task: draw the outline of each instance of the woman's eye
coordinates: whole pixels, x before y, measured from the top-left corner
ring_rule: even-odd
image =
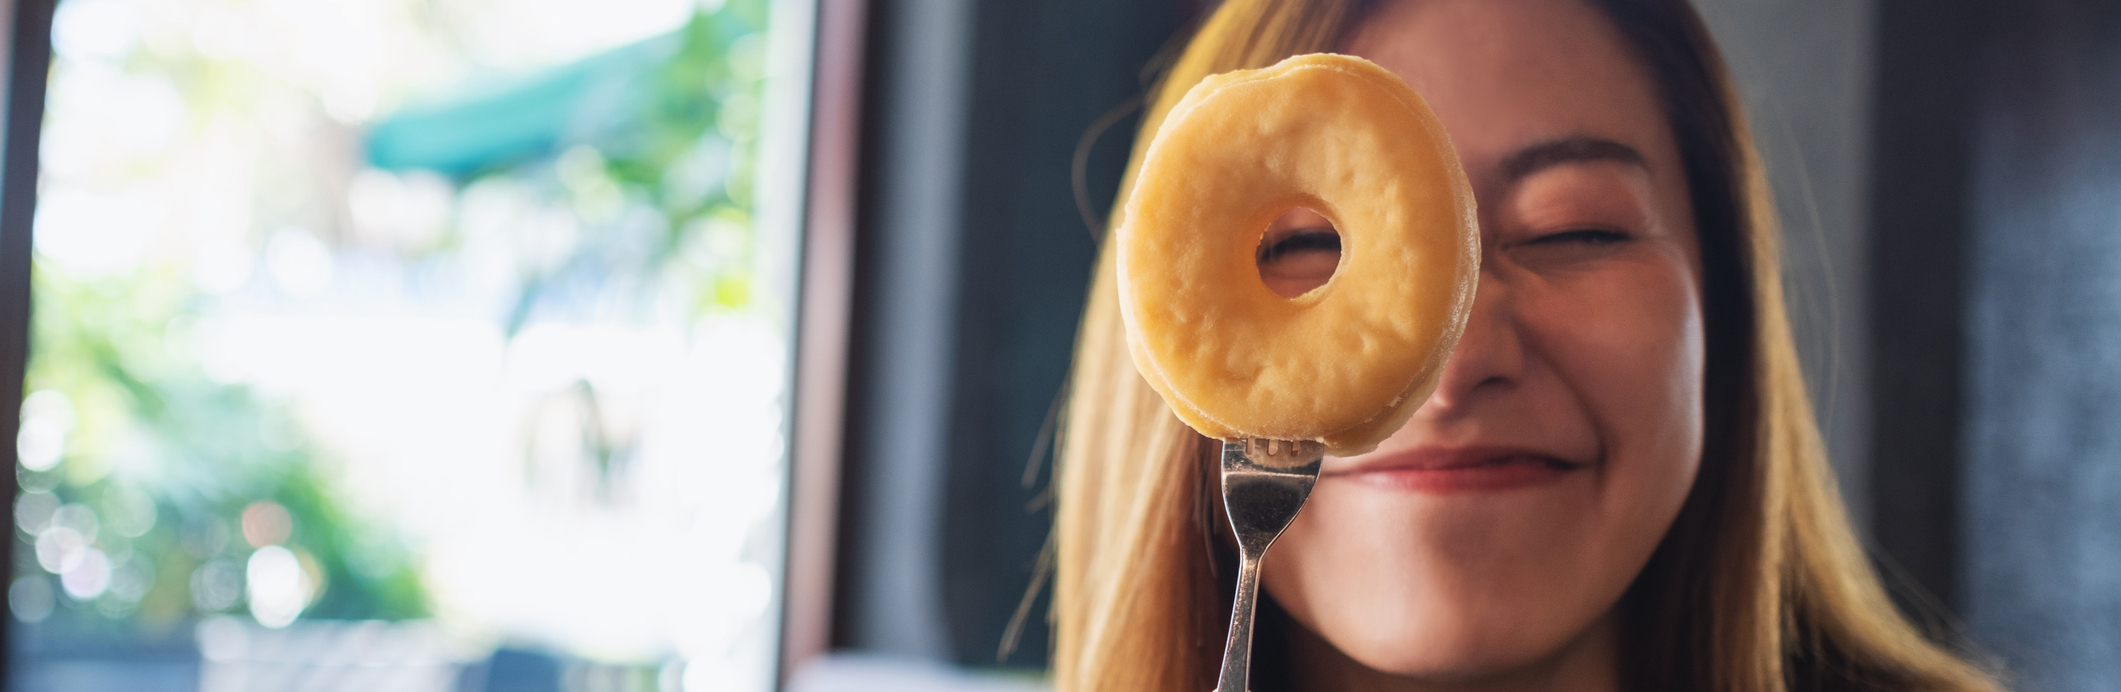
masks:
[[[1596,247],[1602,247],[1616,245],[1632,240],[1633,236],[1623,232],[1596,228],[1592,229],[1575,229],[1553,233],[1537,237],[1526,244],[1581,244]]]
[[[1259,250],[1258,262],[1263,266],[1268,265],[1300,253],[1330,253],[1337,256],[1341,249],[1339,236],[1329,228],[1325,229],[1300,229]]]
[[[1261,277],[1270,289],[1286,298],[1294,298],[1317,288],[1328,282],[1338,266],[1341,252],[1340,237],[1329,228],[1317,229],[1299,229],[1259,248],[1257,259]]]
[[[1505,251],[1515,264],[1537,271],[1556,271],[1590,267],[1589,263],[1611,256],[1629,246],[1637,237],[1622,231],[1594,228],[1566,230],[1537,236],[1505,247]]]

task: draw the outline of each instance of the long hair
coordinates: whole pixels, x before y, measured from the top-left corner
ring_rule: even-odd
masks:
[[[1764,175],[1724,65],[1700,19],[1686,0],[1590,0],[1616,25],[1658,87],[1683,161],[1699,237],[1707,357],[1705,439],[1701,470],[1678,517],[1619,605],[1624,629],[1621,669],[1625,689],[1759,692],[1790,690],[1996,690],[1992,677],[1924,636],[1893,605],[1860,547],[1827,461],[1793,344],[1781,283],[1779,233]],[[1114,246],[1107,234],[1081,325],[1061,442],[1053,676],[1059,692],[1196,692],[1212,687],[1223,637],[1231,575],[1217,566],[1205,440],[1179,422],[1134,369],[1119,314]],[[1290,55],[1334,50],[1363,16],[1368,0],[1226,0],[1206,19],[1151,92],[1120,197],[1166,113],[1193,85],[1212,73],[1268,66]]]

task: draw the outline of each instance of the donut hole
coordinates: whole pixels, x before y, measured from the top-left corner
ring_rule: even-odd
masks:
[[[1341,239],[1331,221],[1317,210],[1297,206],[1281,214],[1266,228],[1256,251],[1257,264],[1261,280],[1273,292],[1285,298],[1296,298],[1326,285],[1338,269],[1341,256]]]

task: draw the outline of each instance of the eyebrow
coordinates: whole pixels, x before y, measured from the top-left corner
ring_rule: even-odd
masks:
[[[1588,162],[1610,162],[1635,165],[1647,169],[1646,159],[1639,150],[1613,140],[1587,136],[1574,136],[1530,145],[1503,159],[1502,169],[1506,179],[1514,182],[1532,174],[1557,165]]]

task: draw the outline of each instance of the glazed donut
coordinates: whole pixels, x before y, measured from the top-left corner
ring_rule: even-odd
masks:
[[[1317,440],[1340,457],[1368,451],[1399,428],[1431,392],[1471,308],[1480,253],[1473,194],[1448,137],[1424,101],[1397,76],[1361,58],[1315,53],[1293,57],[1267,68],[1213,75],[1191,89],[1165,118],[1139,165],[1116,237],[1121,311],[1136,368],[1183,421],[1209,437]],[[1325,285],[1292,299],[1275,294],[1262,282],[1255,253],[1271,221],[1296,207],[1311,207],[1333,223],[1343,247],[1337,269]]]

